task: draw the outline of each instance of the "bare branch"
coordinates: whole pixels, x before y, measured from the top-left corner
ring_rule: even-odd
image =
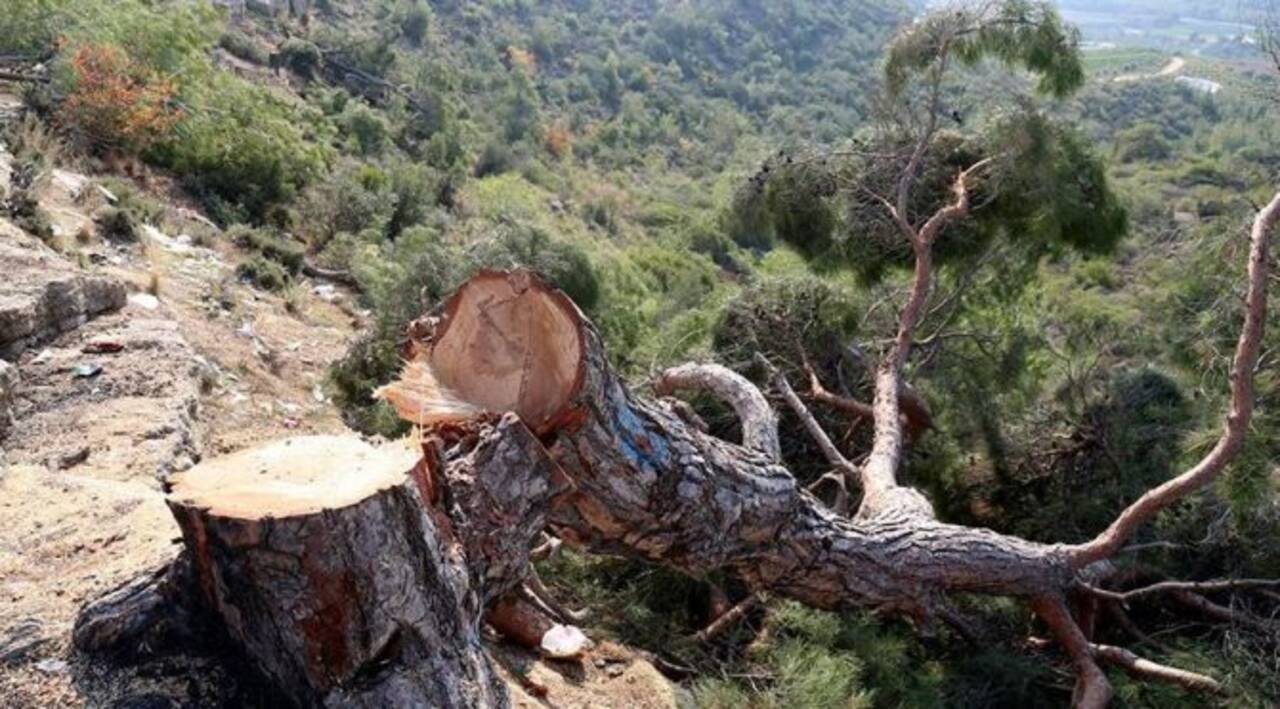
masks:
[[[1157,663],[1141,657],[1126,649],[1114,646],[1099,644],[1091,644],[1090,649],[1096,658],[1119,667],[1135,678],[1173,684],[1188,690],[1209,693],[1222,693],[1223,687],[1217,680],[1205,675]]]
[[[1248,289],[1245,320],[1231,368],[1231,404],[1225,420],[1223,433],[1215,447],[1193,468],[1144,494],[1121,513],[1108,529],[1091,541],[1070,549],[1071,562],[1077,569],[1113,555],[1137,529],[1163,510],[1216,479],[1235,456],[1241,446],[1253,412],[1253,378],[1260,350],[1267,307],[1267,289],[1270,239],[1280,216],[1280,191],[1260,212],[1253,223],[1248,269]]]
[[[1166,581],[1127,591],[1120,592],[1103,589],[1081,583],[1081,588],[1096,596],[1124,603],[1141,597],[1163,593],[1184,592],[1210,593],[1262,588],[1280,588],[1280,579],[1224,579],[1219,580],[1196,582]]]
[[[771,461],[778,462],[781,458],[776,415],[766,398],[749,380],[724,366],[712,363],[690,363],[665,370],[652,385],[659,395],[669,395],[678,390],[703,390],[712,394],[733,408],[742,425],[744,446],[765,454]]]
[[[1244,612],[1218,604],[1199,594],[1184,590],[1177,590],[1172,593],[1172,597],[1180,603],[1197,610],[1213,619],[1236,625],[1246,626],[1263,633],[1275,633],[1280,627],[1273,623]]]
[[[846,414],[856,419],[874,421],[874,410],[872,406],[858,400],[833,393],[826,389],[815,371],[806,363],[805,368],[810,380],[809,398]],[[899,405],[905,424],[905,434],[908,441],[915,441],[920,434],[932,427],[933,423],[927,402],[916,392],[904,383],[899,394]]]
[[[1041,597],[1032,600],[1032,607],[1047,626],[1076,666],[1077,682],[1073,695],[1072,706],[1077,709],[1101,709],[1108,704],[1113,694],[1112,686],[1096,663],[1093,648],[1061,600],[1057,598]]]
[[[700,642],[707,642],[718,637],[734,625],[739,622],[754,608],[761,602],[763,594],[753,593],[719,616],[707,626],[694,635],[694,639]]]
[[[588,609],[578,610],[571,609],[559,602],[542,580],[535,567],[530,566],[525,579],[524,590],[530,598],[540,604],[554,616],[564,623],[580,623],[587,619],[589,613]]]
[[[784,398],[810,434],[829,463],[838,469],[856,471],[856,467],[841,453],[788,383],[784,375],[761,354],[757,353],[756,360],[769,374],[770,382]]]
[[[1163,652],[1171,651],[1169,646],[1154,638],[1140,629],[1128,614],[1121,603],[1105,603],[1107,612],[1117,624],[1126,632],[1141,643]]]
[[[942,230],[956,220],[968,215],[970,207],[969,188],[969,180],[978,172],[986,168],[994,162],[994,156],[986,158],[975,163],[960,173],[953,184],[954,201],[935,212],[920,230],[919,237],[922,242],[927,245],[932,245]]]
[[[913,242],[915,265],[910,293],[900,312],[898,330],[893,345],[882,361],[876,377],[876,392],[874,404],[875,434],[872,450],[861,472],[864,495],[859,516],[871,516],[888,509],[895,504],[906,502],[918,512],[931,512],[931,507],[922,496],[902,494],[895,480],[903,444],[903,432],[899,402],[902,389],[902,370],[910,350],[916,326],[932,285],[933,270],[932,257],[932,244],[945,226],[969,213],[968,178],[992,163],[993,158],[985,158],[961,172],[954,183],[955,201],[939,210],[929,220]]]

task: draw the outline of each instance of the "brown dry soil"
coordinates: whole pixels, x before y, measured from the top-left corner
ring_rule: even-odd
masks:
[[[146,228],[140,244],[112,245],[90,234],[93,213],[105,200],[90,178],[64,170],[43,189],[42,203],[57,225],[54,251],[0,219],[0,245],[23,257],[1,258],[0,267],[10,291],[45,289],[53,273],[117,280],[129,293],[125,307],[101,314],[87,313],[8,352],[20,377],[12,400],[13,428],[0,435],[0,707],[103,707],[262,706],[270,703],[239,668],[230,667],[197,641],[188,650],[120,663],[85,657],[71,649],[70,631],[78,610],[88,601],[173,559],[178,549],[178,530],[164,503],[160,482],[197,461],[285,436],[347,432],[325,390],[325,371],[356,336],[364,318],[347,293],[301,280],[288,308],[283,298],[251,289],[234,278],[234,263],[241,256],[190,208],[170,206],[160,229]],[[604,642],[580,661],[552,662],[495,642],[494,648],[518,707],[676,707],[678,691],[647,662],[624,649]],[[46,264],[20,272],[22,263]]]

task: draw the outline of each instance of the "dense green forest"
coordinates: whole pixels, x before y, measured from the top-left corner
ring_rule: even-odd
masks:
[[[913,49],[891,44],[914,10],[896,0],[545,0],[319,0],[303,15],[153,0],[8,0],[0,19],[0,55],[28,57],[50,69],[23,97],[66,146],[105,173],[130,160],[171,179],[245,252],[240,275],[263,289],[290,289],[307,266],[346,273],[370,315],[371,329],[332,370],[329,384],[354,429],[394,437],[408,430],[372,393],[400,370],[404,327],[479,268],[531,265],[570,295],[600,329],[614,364],[638,388],[666,365],[712,359],[763,382],[753,356],[763,352],[803,390],[810,370],[840,395],[871,401],[874,353],[891,334],[911,273],[893,224],[845,183],[884,184],[883,163],[861,157],[898,113],[885,112],[896,65],[912,71]],[[1280,76],[1260,58],[1188,58],[1185,74],[1217,82],[1216,93],[1154,74],[1171,56],[1166,50],[1123,47],[1084,52],[1076,78],[1062,59],[978,41],[940,89],[940,129],[915,207],[927,212],[946,196],[947,171],[990,151],[1008,160],[983,190],[972,217],[938,243],[938,275],[905,376],[932,411],[932,426],[909,448],[904,475],[928,493],[943,518],[1048,542],[1085,541],[1136,496],[1198,459],[1217,436],[1240,312],[1248,223],[1280,182]],[[746,590],[732,577],[691,578],[636,562],[566,553],[544,563],[543,578],[567,604],[592,609],[588,627],[678,666],[698,707],[1061,706],[1074,682],[1066,663],[1021,642],[1034,630],[1024,608],[984,596],[962,601],[985,631],[977,645],[947,630],[926,637],[905,623],[866,613],[830,614],[771,599],[713,643],[691,638],[709,619],[711,585],[740,601]],[[1258,378],[1258,409],[1245,450],[1219,485],[1165,513],[1118,562],[1133,586],[1167,578],[1280,577],[1280,398],[1274,366],[1280,323],[1273,309]],[[1157,660],[1211,674],[1226,684],[1227,696],[1213,699],[1111,673],[1120,706],[1268,706],[1280,702],[1280,639],[1276,596],[1242,593],[1217,600],[1272,624],[1223,623],[1159,602],[1133,602],[1123,620],[1099,625],[1101,636]],[[797,419],[783,412],[783,455],[806,484],[828,468]],[[837,410],[813,409],[851,459],[866,454],[872,433]],[[731,412],[709,399],[694,402],[712,430],[735,436]],[[28,166],[59,159],[14,134],[14,153]],[[125,230],[150,218],[141,199],[112,215]],[[10,199],[12,215],[38,234],[43,216]],[[921,97],[907,91],[902,104],[918,111]]]

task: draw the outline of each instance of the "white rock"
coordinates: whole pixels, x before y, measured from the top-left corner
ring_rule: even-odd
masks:
[[[541,649],[546,656],[558,659],[569,659],[579,656],[594,644],[578,627],[556,624],[542,636]]]
[[[128,301],[130,305],[135,305],[147,310],[154,310],[160,306],[160,300],[153,295],[146,293],[133,293],[128,296]]]
[[[36,669],[47,674],[59,674],[67,672],[69,667],[68,662],[57,659],[47,659],[41,661],[36,664]]]

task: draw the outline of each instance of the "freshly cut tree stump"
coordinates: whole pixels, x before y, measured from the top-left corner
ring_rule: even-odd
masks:
[[[173,478],[169,504],[181,527],[204,601],[272,685],[303,706],[371,706],[491,707],[508,705],[507,695],[482,647],[480,630],[483,605],[520,581],[532,537],[541,530],[550,474],[542,446],[513,415],[475,434],[466,450],[456,446],[451,464],[463,478],[445,494],[450,512],[432,504],[442,494],[431,478],[445,472],[429,470],[419,446],[406,443],[375,447],[355,438],[305,437],[281,441],[202,464]],[[518,485],[505,485],[518,470]]]

